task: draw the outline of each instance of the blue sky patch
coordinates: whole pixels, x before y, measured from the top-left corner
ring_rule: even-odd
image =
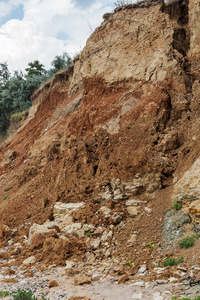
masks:
[[[80,7],[84,9],[85,8],[87,8],[92,5],[95,1],[93,0],[84,0],[86,1],[80,0],[74,0],[73,2]]]
[[[19,4],[16,8],[15,6],[14,8],[9,14],[4,17],[0,19],[0,26],[1,26],[10,20],[13,19],[23,20],[24,15],[23,6],[21,3],[20,6]]]
[[[60,39],[65,41],[66,40],[70,37],[69,36],[66,32],[62,31],[60,32],[56,35],[57,40],[58,39]]]

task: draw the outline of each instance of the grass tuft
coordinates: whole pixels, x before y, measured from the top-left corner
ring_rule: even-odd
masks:
[[[178,243],[180,246],[180,248],[185,248],[185,249],[193,246],[193,245],[196,239],[197,240],[200,236],[199,234],[195,234],[191,236],[189,236],[187,237],[182,240]]]
[[[166,259],[165,260],[159,263],[159,266],[162,266],[160,265],[165,266],[164,267],[177,265],[183,262],[184,258],[182,257],[177,260],[175,258],[171,257]]]

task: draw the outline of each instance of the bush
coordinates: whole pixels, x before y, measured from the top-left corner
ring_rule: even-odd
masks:
[[[10,295],[11,294],[7,291],[0,291],[0,297],[5,297]]]
[[[37,300],[37,297],[34,296],[31,290],[30,289],[27,293],[27,291],[23,289],[19,289],[18,291],[11,293],[13,297],[14,300]],[[45,300],[45,299],[42,295],[42,299]]]
[[[199,236],[198,234],[194,235],[193,235],[189,237],[189,236],[185,238],[178,243],[180,246],[180,248],[185,248],[185,249],[193,246],[193,245],[195,241],[196,240],[200,237]]]
[[[183,260],[183,257],[182,257],[177,260],[175,258],[171,257],[169,258],[168,258],[160,263],[158,264],[163,266],[164,266],[164,267],[177,265],[183,262],[184,258]]]
[[[178,211],[179,210],[182,208],[182,202],[181,201],[176,203],[172,206],[172,209],[174,209]]]

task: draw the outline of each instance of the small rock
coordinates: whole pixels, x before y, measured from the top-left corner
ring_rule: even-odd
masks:
[[[90,284],[91,282],[91,280],[88,276],[84,275],[75,275],[74,278],[74,284],[77,285]]]
[[[165,280],[159,279],[155,281],[158,283],[156,284],[167,284],[168,282],[168,280]]]
[[[137,293],[139,294],[134,294],[132,295],[132,299],[142,299],[143,296],[142,293]]]
[[[154,298],[152,299],[157,300],[161,300],[165,299],[162,297],[160,292],[157,292],[153,294],[153,295]]]
[[[13,240],[12,239],[8,241],[8,245],[11,246],[13,244]]]
[[[91,245],[92,249],[96,250],[100,245],[101,242],[99,238],[91,240]]]
[[[158,274],[160,274],[164,272],[165,270],[165,268],[154,268],[154,271]]]
[[[118,281],[118,284],[123,284],[124,282],[129,280],[129,276],[126,274],[125,274],[121,276]]]
[[[100,274],[96,273],[97,274],[93,274],[91,279],[93,280],[91,281],[98,281],[100,278],[101,277]]]
[[[31,256],[29,257],[23,261],[24,266],[25,265],[34,264],[36,262],[36,258],[33,256]]]
[[[152,213],[152,209],[148,207],[145,207],[145,211],[149,214]]]
[[[138,215],[138,211],[136,207],[134,206],[128,206],[127,209],[128,213],[130,217],[136,217]]]
[[[126,206],[136,206],[143,205],[148,204],[146,203],[148,202],[139,200],[133,199],[128,200],[126,202]]]
[[[178,280],[178,279],[174,277],[170,277],[169,280],[170,283]]]
[[[141,282],[136,282],[132,284],[135,286],[144,287],[145,285],[145,284],[142,280]]]
[[[71,298],[68,300],[91,300],[91,299],[87,297],[82,297],[77,296],[73,297],[69,297]]]
[[[107,207],[105,206],[103,206],[98,210],[103,213],[105,218],[109,218],[110,217],[111,209],[110,209]]]
[[[116,225],[120,223],[122,219],[122,213],[117,212],[113,212],[115,213],[111,216],[110,220],[111,224],[112,224]]]
[[[59,285],[57,281],[55,280],[50,280],[48,284],[48,286],[49,288],[58,286]]]
[[[66,264],[65,268],[66,270],[71,269],[74,267],[75,263],[72,261],[67,261],[66,259]]]
[[[128,243],[133,244],[135,243],[137,235],[136,234],[132,234],[134,235],[131,235],[130,240],[129,238]]]
[[[183,272],[187,272],[187,268],[181,267],[182,266],[177,266],[177,269],[183,271]],[[199,270],[200,270],[200,269],[199,268]]]
[[[139,275],[140,274],[144,273],[147,269],[146,265],[142,265],[138,270]]]

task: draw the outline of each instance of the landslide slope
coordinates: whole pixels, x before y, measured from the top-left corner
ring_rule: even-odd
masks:
[[[200,8],[198,0],[178,1],[167,4],[161,1],[150,1],[129,5],[116,9],[114,13],[104,15],[104,20],[89,38],[85,47],[71,67],[56,74],[53,79],[36,91],[32,97],[33,103],[27,119],[14,135],[1,145],[0,156],[0,190],[1,240],[5,243],[12,238],[15,242],[19,241],[23,246],[22,250],[14,253],[21,262],[33,252],[38,261],[52,262],[63,263],[71,255],[87,260],[86,252],[103,259],[105,257],[126,259],[133,258],[139,262],[145,260],[150,262],[162,252],[163,242],[163,224],[166,210],[171,208],[173,199],[178,202],[180,188],[176,185],[176,193],[173,194],[174,185],[193,164],[199,156],[200,118],[199,112],[200,76],[199,68],[200,64],[199,32]],[[62,203],[84,203],[83,207],[72,214],[66,226],[76,225],[76,229],[70,231],[56,223],[55,206]],[[30,227],[35,223],[43,225],[47,220],[54,223],[54,230],[34,238],[30,241]],[[192,214],[197,213],[198,209],[188,210],[188,201],[183,210],[193,226],[197,221]],[[157,250],[145,247],[145,243],[153,241],[161,246]],[[93,232],[90,242],[85,234],[81,235],[77,229]],[[24,241],[24,234],[29,238],[29,242]]]

